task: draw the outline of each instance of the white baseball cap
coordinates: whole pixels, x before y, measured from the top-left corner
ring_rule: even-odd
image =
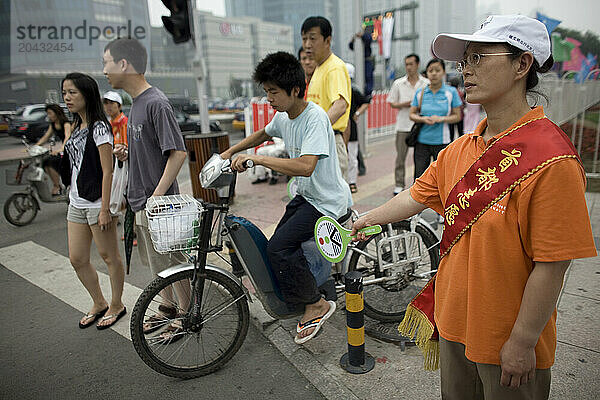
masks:
[[[530,51],[541,67],[551,54],[551,41],[545,25],[536,19],[521,15],[492,15],[485,20],[478,31],[472,34],[438,34],[432,44],[433,53],[440,58],[452,61],[459,61],[463,59],[466,48],[470,42],[489,43],[507,43],[525,51]]]
[[[111,101],[119,103],[121,105],[124,103],[120,94],[114,91],[107,91],[103,96],[104,99],[107,99]]]
[[[353,79],[355,78],[355,68],[352,64],[348,63],[346,63],[346,67],[350,78]]]

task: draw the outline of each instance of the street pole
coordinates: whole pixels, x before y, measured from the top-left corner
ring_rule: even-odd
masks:
[[[199,14],[197,11],[196,1],[191,1],[192,5],[193,33],[195,48],[195,57],[192,63],[192,69],[195,78],[198,95],[198,106],[200,117],[201,133],[210,133],[210,129],[207,99],[207,81],[206,66],[203,48],[203,34],[200,25],[199,18],[200,20]]]
[[[354,55],[355,77],[355,84],[364,94],[365,86],[365,81],[364,48],[362,39],[356,40],[356,37],[354,40]],[[366,138],[367,118],[365,117],[360,119],[357,125],[358,130],[359,148],[362,153],[362,155],[366,157],[367,153],[366,144]],[[354,26],[362,30],[363,6],[363,0],[354,0],[353,3]]]
[[[364,47],[362,39],[354,37],[354,48],[355,84],[363,93],[364,91],[365,80],[364,77],[365,73],[364,56]],[[353,2],[354,20],[353,25],[359,29],[353,29],[353,36],[358,30],[362,29],[362,17],[363,13],[362,0],[354,0]]]

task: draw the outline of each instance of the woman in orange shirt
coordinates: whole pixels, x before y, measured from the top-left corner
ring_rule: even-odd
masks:
[[[460,137],[449,145],[413,186],[354,222],[353,233],[365,226],[403,220],[429,207],[446,217],[441,246],[442,259],[433,285],[426,286],[432,295],[427,299],[421,294],[409,305],[406,318],[419,319],[419,313],[411,313],[411,306],[428,316],[420,327],[432,329],[422,345],[424,351],[438,354],[437,336],[439,331],[439,357],[442,397],[446,399],[547,399],[550,387],[550,368],[553,364],[556,345],[556,302],[562,286],[564,274],[572,259],[596,256],[585,198],[585,175],[576,151],[565,134],[544,115],[542,107],[530,108],[525,95],[538,84],[538,73],[548,71],[553,63],[547,30],[541,22],[525,16],[489,16],[474,35],[438,34],[432,45],[433,52],[440,58],[459,62],[457,68],[463,75],[467,102],[482,104],[487,114],[474,133]]]

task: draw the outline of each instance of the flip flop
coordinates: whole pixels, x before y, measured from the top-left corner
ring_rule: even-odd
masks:
[[[99,322],[105,321],[114,318],[116,319],[111,323],[106,325],[96,325],[96,326],[98,330],[102,330],[107,329],[112,326],[122,317],[126,314],[126,307],[124,307],[122,311],[121,311],[117,314],[113,314],[102,317],[100,321]]]
[[[168,345],[174,343],[179,340],[183,338],[184,334],[184,330],[183,327],[178,326],[171,323],[156,339],[162,339],[157,342],[157,344]],[[164,336],[167,333],[168,337]]]
[[[85,324],[82,324],[80,320],[79,324],[79,328],[84,329],[94,324],[94,322],[104,315],[108,310],[108,305],[106,308],[94,314],[89,314],[89,313],[84,316],[85,319],[89,320],[89,322]]]
[[[307,336],[301,338],[297,335],[295,336],[294,341],[297,344],[302,344],[306,342],[316,336],[324,322],[335,312],[336,308],[336,303],[332,301],[326,301],[330,304],[330,308],[328,312],[322,316],[313,319],[304,323],[297,323],[297,333],[299,333],[306,330],[306,329],[315,328],[313,332]]]
[[[160,313],[155,314],[149,317],[144,321],[144,325],[149,325],[149,327],[143,329],[143,334],[148,334],[152,333],[161,328],[172,321],[169,321],[177,316],[177,310],[175,307],[171,307],[165,306],[161,304],[158,309]]]

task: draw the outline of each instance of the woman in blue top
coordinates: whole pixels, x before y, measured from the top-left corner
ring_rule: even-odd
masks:
[[[461,120],[460,108],[462,102],[455,88],[444,84],[445,70],[445,63],[440,59],[434,58],[428,62],[426,69],[427,77],[430,81],[429,85],[423,89],[416,92],[411,104],[410,114],[409,118],[416,123],[423,123],[414,150],[415,180],[422,175],[429,165],[432,157],[436,161],[439,152],[451,141],[449,125]],[[419,104],[422,91],[423,96],[419,113]]]

